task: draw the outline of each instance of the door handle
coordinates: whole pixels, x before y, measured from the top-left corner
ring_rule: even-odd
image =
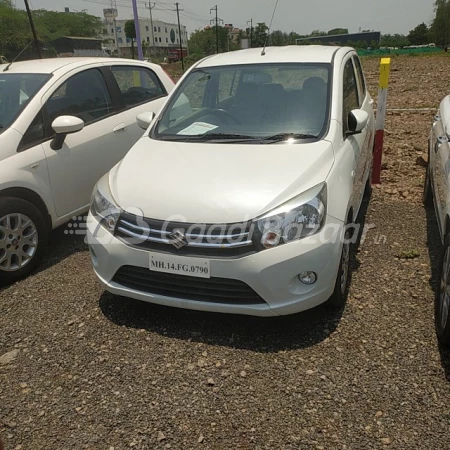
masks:
[[[127,128],[125,123],[122,123],[118,125],[113,129],[113,132],[117,133],[120,132],[126,131],[126,127]]]
[[[450,141],[448,140],[447,136],[439,136],[438,135],[437,140],[440,143],[438,144],[443,144]]]

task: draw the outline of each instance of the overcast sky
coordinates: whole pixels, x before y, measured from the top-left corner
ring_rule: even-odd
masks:
[[[280,29],[287,32],[294,30],[300,34],[308,34],[312,31],[318,29],[325,31],[338,27],[347,28],[352,32],[357,32],[359,28],[380,31],[384,33],[407,33],[418,24],[422,22],[429,24],[433,17],[433,0],[280,0],[273,23],[272,30]],[[247,20],[253,19],[254,23],[263,22],[269,23],[276,0],[179,0],[182,9],[181,18],[183,25],[187,26],[189,32],[207,25],[212,17],[209,10],[217,1],[220,19],[244,29]],[[65,6],[78,11],[85,9],[92,14],[103,17],[103,8],[107,8],[111,0],[29,0],[33,9],[42,8],[63,11]],[[168,0],[156,0],[154,18],[170,22],[176,22],[176,13],[171,10],[175,5]],[[117,0],[119,18],[127,19],[132,17],[131,0]],[[148,11],[145,7],[145,0],[138,0],[140,17],[148,17]],[[17,6],[21,7],[24,0],[16,0]]]

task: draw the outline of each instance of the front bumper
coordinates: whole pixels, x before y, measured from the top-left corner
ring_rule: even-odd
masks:
[[[245,257],[233,259],[210,259],[212,277],[238,280],[248,284],[266,303],[248,305],[216,303],[162,296],[127,288],[113,281],[116,272],[123,266],[133,266],[149,269],[149,253],[145,250],[131,247],[105,230],[90,213],[87,223],[87,239],[95,272],[101,282],[108,291],[117,295],[167,306],[205,311],[261,316],[272,316],[294,314],[314,307],[326,301],[331,295],[334,289],[342,248],[341,237],[344,225],[341,221],[328,216],[324,228],[316,235],[271,249],[262,251]],[[308,286],[299,281],[297,274],[306,271],[314,271],[317,275],[316,283]]]

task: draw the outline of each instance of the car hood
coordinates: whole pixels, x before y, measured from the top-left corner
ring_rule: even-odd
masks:
[[[110,173],[110,184],[113,197],[122,209],[140,214],[147,218],[192,223],[234,223],[255,218],[265,213],[325,180],[334,162],[332,143],[323,140],[315,143],[287,144],[221,144],[156,141],[144,136]]]

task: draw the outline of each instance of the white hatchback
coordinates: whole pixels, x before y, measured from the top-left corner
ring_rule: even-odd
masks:
[[[144,135],[122,161],[100,180],[93,194],[88,226],[88,240],[95,272],[108,291],[116,294],[163,305],[200,310],[266,316],[291,314],[313,307],[330,299],[331,304],[342,307],[348,291],[350,246],[354,233],[353,226],[370,179],[373,153],[374,123],[372,101],[367,90],[360,61],[354,49],[316,46],[254,49],[211,56],[196,64],[182,79],[162,110],[152,121]]]
[[[126,59],[84,58],[56,58],[0,65],[0,284],[10,283],[27,275],[35,268],[43,254],[50,230],[87,211],[92,190],[97,180],[119,162],[143,134],[136,120],[137,114],[150,111],[157,112],[174,85],[162,68],[156,65]]]

